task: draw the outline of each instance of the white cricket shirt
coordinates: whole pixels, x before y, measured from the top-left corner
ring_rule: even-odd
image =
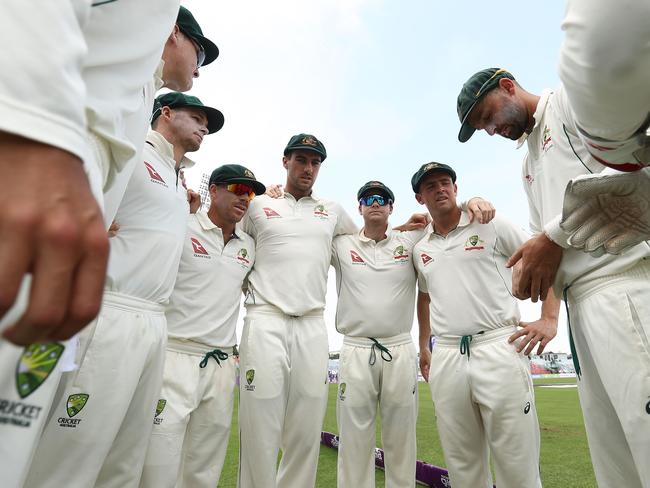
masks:
[[[413,252],[415,265],[418,275],[418,284],[420,291],[430,294],[430,317],[432,334],[436,336],[461,336],[518,324],[520,316],[517,301],[511,294],[512,274],[505,266],[507,260],[529,237],[525,232],[497,215],[489,224],[469,223],[468,213],[462,212],[458,226],[445,237],[435,233],[430,225],[427,229],[427,234],[416,244]]]
[[[339,332],[348,336],[382,338],[410,332],[413,322],[416,281],[416,273],[413,263],[413,248],[423,235],[425,231],[400,232],[387,228],[386,238],[378,242],[366,237],[362,230],[352,235],[338,236],[333,240],[332,263],[336,271],[336,279],[338,298],[336,316],[336,327]]]
[[[242,295],[242,286],[255,261],[255,241],[241,230],[237,231],[225,246],[222,230],[211,221],[206,212],[201,211],[194,215],[190,215],[176,282],[166,312],[169,338],[192,340],[213,347],[233,347],[236,343],[236,327]]]
[[[174,286],[185,235],[189,210],[186,191],[176,173],[172,145],[159,133],[150,130],[143,153],[144,159],[136,165],[115,219],[120,226],[118,234],[110,239],[110,254],[106,289],[112,291],[163,304],[167,302]],[[194,165],[189,159],[184,158],[181,167]]]
[[[535,125],[529,136],[520,138],[520,144],[527,143],[528,152],[524,160],[522,171],[523,184],[528,198],[530,215],[530,227],[533,232],[541,232],[550,222],[558,222],[562,211],[565,188],[569,181],[577,176],[592,173],[599,173],[606,168],[591,157],[578,138],[576,125],[563,86],[554,92],[547,90],[543,92],[534,115]],[[554,289],[556,296],[561,297],[563,288],[584,279],[590,279],[623,272],[636,264],[645,256],[650,256],[650,247],[642,243],[619,256],[607,255],[596,258],[580,250],[572,249],[565,249],[563,259],[557,274]]]
[[[339,204],[313,195],[296,200],[291,194],[285,193],[283,197],[275,199],[262,195],[253,200],[242,223],[243,230],[256,240],[256,263],[249,277],[249,292],[246,299],[246,305],[261,304],[271,304],[289,316],[297,316],[324,310],[328,270],[330,265],[332,240],[335,235],[353,233],[358,230],[352,220]]]

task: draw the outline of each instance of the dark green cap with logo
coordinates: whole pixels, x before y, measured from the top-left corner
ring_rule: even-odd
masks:
[[[171,108],[178,108],[187,107],[200,109],[205,113],[208,120],[208,130],[210,134],[218,131],[224,126],[224,116],[220,111],[214,108],[206,106],[197,97],[177,92],[170,92],[159,96],[155,99],[154,108],[151,119],[152,125],[161,113],[162,107],[167,106]]]
[[[506,70],[502,68],[488,68],[480,71],[471,76],[464,84],[458,96],[457,103],[457,111],[461,126],[458,136],[459,142],[466,142],[472,136],[476,129],[469,124],[467,120],[471,112],[480,100],[488,93],[497,86],[500,79],[505,78],[515,80],[514,76]]]
[[[357,200],[361,199],[363,196],[376,194],[385,196],[389,198],[393,202],[395,201],[395,197],[392,191],[385,185],[382,182],[374,180],[366,183],[358,190],[357,195]]]
[[[249,186],[255,191],[256,195],[263,195],[266,191],[266,187],[261,182],[257,181],[253,172],[243,166],[236,164],[226,164],[215,169],[212,173],[209,180],[209,185],[216,184],[222,184],[241,183]]]
[[[202,66],[208,65],[218,57],[219,53],[218,47],[211,41],[205,37],[203,35],[202,29],[192,14],[187,8],[180,6],[179,12],[177,17],[176,24],[183,33],[188,36],[203,48],[205,55],[205,59],[202,64]]]
[[[324,146],[315,136],[308,134],[303,133],[292,136],[284,150],[285,157],[290,152],[296,150],[311,150],[321,155],[322,161],[326,160],[327,154]]]
[[[448,174],[451,178],[454,184],[456,180],[456,174],[454,170],[449,166],[445,164],[441,163],[434,162],[430,162],[422,165],[418,171],[414,174],[411,180],[412,189],[415,193],[419,193],[420,184],[423,178],[428,174],[432,172],[442,172]]]

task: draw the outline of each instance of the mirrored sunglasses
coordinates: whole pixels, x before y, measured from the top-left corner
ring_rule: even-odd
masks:
[[[381,195],[368,195],[359,199],[359,205],[371,206],[376,200],[379,206],[382,206],[393,203],[392,200]]]
[[[247,185],[239,183],[234,183],[232,184],[227,184],[225,187],[227,191],[239,196],[240,195],[248,195],[248,201],[252,200],[256,195],[255,191]]]

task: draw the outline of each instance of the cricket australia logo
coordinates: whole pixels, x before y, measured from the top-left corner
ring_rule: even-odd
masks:
[[[146,169],[149,174],[151,181],[155,183],[160,184],[166,187],[167,187],[167,185],[163,179],[150,163],[144,161],[144,164]]]
[[[250,369],[245,372],[245,376],[246,382],[245,389],[248,391],[254,391],[256,386],[251,384],[253,383],[255,376],[255,371],[254,369]]]
[[[346,383],[344,382],[339,385],[339,397],[340,401],[344,401],[345,399]]]
[[[89,395],[84,393],[79,393],[77,394],[73,394],[68,397],[66,405],[66,412],[69,418],[63,417],[59,417],[57,421],[60,427],[75,428],[81,423],[82,419],[73,419],[85,406],[89,398]]]
[[[195,258],[196,257],[211,259],[210,255],[209,254],[205,248],[196,238],[192,237],[191,236],[190,240],[193,250]]]
[[[64,350],[64,346],[58,343],[52,343],[50,344],[34,344],[25,348],[17,364],[16,371],[16,386],[18,395],[23,399],[27,397],[42,385],[54,369],[58,362]]]
[[[351,263],[357,265],[362,264],[360,265],[364,265],[366,264],[362,258],[356,251],[352,250],[350,250]]]
[[[281,218],[281,215],[279,214],[274,210],[270,208],[266,207],[265,207],[261,210],[263,210],[267,219],[277,218]]]
[[[317,145],[316,141],[313,137],[309,136],[307,136],[302,138],[301,143],[306,145],[315,146]]]
[[[428,265],[429,263],[433,261],[433,258],[427,254],[425,253],[421,253],[421,259],[424,266]]]
[[[314,206],[314,216],[324,220],[329,218],[329,215],[327,209],[321,204]]]
[[[237,256],[237,261],[246,265],[250,264],[250,262],[247,258],[248,253],[247,249],[243,248],[241,248],[238,253]]]
[[[393,254],[393,258],[395,262],[407,262],[409,257],[408,251],[407,250],[403,245],[399,245],[394,249]]]
[[[471,235],[467,240],[465,244],[465,249],[466,251],[473,250],[483,250],[484,248],[483,243],[485,242],[477,235]]]
[[[162,423],[163,419],[162,417],[159,417],[165,408],[167,401],[166,399],[159,399],[157,403],[155,412],[154,421],[154,425],[158,425]]]
[[[543,152],[547,152],[552,146],[553,148],[553,142],[551,137],[550,130],[547,125],[545,125],[543,130],[542,139],[542,146],[541,148]]]

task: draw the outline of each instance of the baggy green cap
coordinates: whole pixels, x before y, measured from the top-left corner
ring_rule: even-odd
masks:
[[[392,191],[386,185],[379,181],[374,180],[366,183],[358,190],[357,195],[357,200],[366,195],[377,194],[385,196],[389,198],[393,202],[395,201],[395,197]]]
[[[200,26],[192,14],[187,8],[180,6],[179,12],[177,17],[176,24],[182,32],[191,38],[201,46],[205,52],[205,59],[203,62],[202,66],[208,65],[218,57],[219,53],[219,49],[214,43],[204,36]]]
[[[423,178],[428,174],[435,171],[439,172],[443,172],[447,174],[451,177],[453,184],[456,180],[456,174],[454,170],[449,166],[445,164],[441,163],[434,162],[430,162],[422,165],[416,173],[412,176],[411,182],[412,188],[415,193],[419,193],[420,184]]]
[[[464,84],[458,96],[457,103],[457,111],[461,126],[458,136],[459,142],[466,142],[472,136],[476,129],[471,126],[467,121],[468,117],[475,106],[482,98],[486,94],[496,87],[500,79],[504,78],[515,79],[513,75],[503,68],[488,68],[480,71],[471,76]]]
[[[218,131],[224,126],[224,116],[220,111],[214,108],[206,106],[202,103],[198,97],[193,96],[178,92],[170,92],[157,97],[154,102],[154,109],[152,114],[151,121],[153,123],[161,113],[162,107],[167,106],[171,108],[191,107],[200,109],[205,113],[208,120],[208,130],[210,134]]]
[[[302,149],[314,151],[321,155],[322,161],[326,160],[327,154],[324,146],[315,136],[308,134],[303,133],[292,136],[284,150],[285,157],[290,151]]]
[[[266,191],[266,187],[261,182],[257,181],[255,176],[252,171],[243,166],[236,164],[226,164],[215,169],[211,174],[209,181],[209,185],[222,183],[223,184],[240,183],[248,185],[255,191],[256,195],[263,195]]]

